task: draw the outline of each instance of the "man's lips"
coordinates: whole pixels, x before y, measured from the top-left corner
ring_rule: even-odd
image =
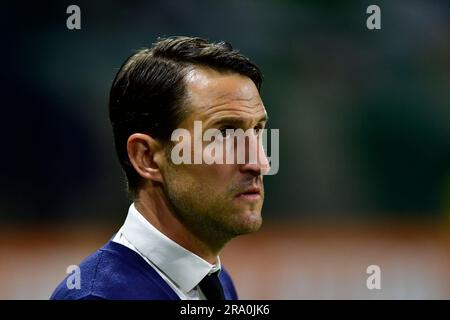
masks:
[[[261,197],[261,188],[259,187],[250,187],[245,190],[237,195],[236,198],[244,199],[249,200],[259,200]]]
[[[239,195],[244,194],[261,194],[261,188],[259,187],[251,187],[247,189],[239,194]]]

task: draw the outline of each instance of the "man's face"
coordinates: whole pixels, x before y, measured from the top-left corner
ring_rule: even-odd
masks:
[[[171,160],[169,151],[167,155],[167,162],[162,170],[165,192],[178,217],[186,226],[199,235],[226,240],[235,236],[255,231],[261,226],[262,220],[261,215],[264,193],[261,169],[269,165],[261,144],[255,132],[251,139],[260,147],[257,162],[249,163],[247,155],[245,164],[239,164],[235,161],[231,164],[183,164],[175,165]],[[190,133],[192,147],[196,139],[204,149],[210,142],[202,141],[203,132],[212,128],[222,130],[224,140],[234,138],[226,135],[225,129],[263,129],[266,121],[266,112],[255,84],[247,77],[234,73],[222,73],[206,68],[195,68],[186,76],[187,90],[187,114],[184,120],[180,123],[179,128],[187,129]],[[202,135],[194,136],[194,121],[202,121]],[[192,160],[195,152],[200,152],[204,150],[192,150]],[[244,147],[248,153],[249,139]],[[224,147],[224,158],[226,150]]]

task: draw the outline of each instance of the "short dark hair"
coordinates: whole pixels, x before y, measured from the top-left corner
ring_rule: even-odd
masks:
[[[152,47],[139,50],[127,58],[119,70],[112,84],[109,103],[109,116],[113,131],[116,150],[121,165],[126,175],[130,196],[134,198],[142,180],[131,164],[127,152],[127,139],[134,133],[145,133],[161,141],[166,142],[170,141],[171,133],[183,119],[183,100],[185,96],[185,76],[192,66],[206,66],[221,72],[234,72],[249,77],[260,91],[262,81],[262,75],[258,67],[246,57],[233,48],[230,44],[225,42],[211,43],[204,39],[196,37],[172,37],[158,40]]]

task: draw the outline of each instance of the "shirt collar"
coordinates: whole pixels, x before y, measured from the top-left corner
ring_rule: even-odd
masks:
[[[172,280],[182,289],[187,292],[191,291],[208,274],[221,270],[221,264],[219,256],[217,265],[211,264],[200,257],[184,248],[169,238],[152,225],[142,214],[138,212],[133,203],[130,206],[126,220],[122,228],[122,234],[140,253],[152,262],[155,266]]]

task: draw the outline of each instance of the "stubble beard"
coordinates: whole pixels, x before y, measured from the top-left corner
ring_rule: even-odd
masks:
[[[262,223],[261,210],[260,206],[245,212],[236,212],[237,208],[233,204],[234,193],[230,192],[220,194],[216,194],[210,190],[200,190],[195,187],[195,182],[181,184],[179,183],[171,183],[164,186],[164,192],[173,210],[174,214],[181,223],[192,233],[199,239],[209,245],[219,248],[223,247],[227,242],[237,236],[254,232],[258,230]],[[176,181],[169,178],[167,181]]]

